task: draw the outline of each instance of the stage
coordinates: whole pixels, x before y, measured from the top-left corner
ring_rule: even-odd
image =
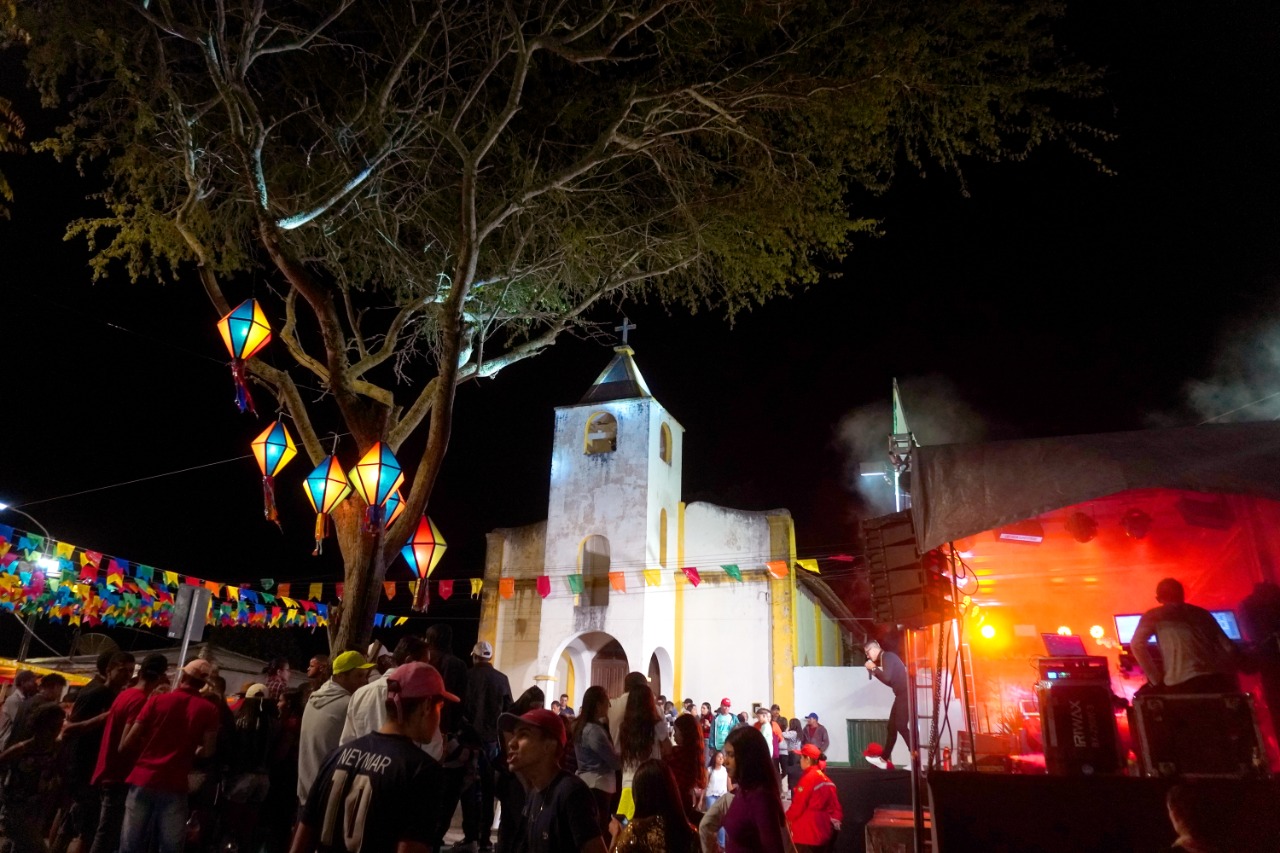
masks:
[[[1168,851],[1176,838],[1164,802],[1172,780],[1118,776],[1038,776],[961,772],[938,773],[929,777],[927,797],[938,845],[936,853],[1121,853]],[[832,768],[827,771],[838,789],[845,817],[835,853],[865,853],[865,825],[879,806],[910,807],[909,772]],[[1192,783],[1225,804],[1221,820],[1232,826],[1247,827],[1250,846],[1236,848],[1232,853],[1280,853],[1280,784],[1273,782],[1215,780]]]

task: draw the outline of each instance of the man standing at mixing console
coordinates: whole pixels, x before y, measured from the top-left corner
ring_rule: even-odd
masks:
[[[1238,684],[1234,671],[1235,648],[1211,613],[1203,608],[1186,603],[1183,585],[1177,579],[1165,578],[1158,583],[1156,594],[1159,605],[1143,614],[1131,639],[1130,649],[1148,679],[1144,692],[1195,693],[1238,693]],[[1148,646],[1148,639],[1155,635],[1161,659],[1156,660]]]

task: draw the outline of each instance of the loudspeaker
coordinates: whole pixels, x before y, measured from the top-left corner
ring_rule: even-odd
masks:
[[[1037,684],[1036,693],[1041,715],[1042,733],[1047,771],[1053,775],[1090,775],[1116,773],[1121,767],[1118,733],[1116,727],[1109,684],[1102,682],[1041,682]]]
[[[951,586],[948,580],[930,565],[924,563],[918,549],[910,510],[863,521],[862,525],[868,563],[873,619],[880,624],[900,624],[915,629],[952,618]]]
[[[1134,702],[1134,723],[1144,773],[1151,776],[1195,778],[1245,778],[1265,772],[1265,756],[1251,698],[1248,694],[1230,693],[1226,694],[1161,694],[1137,696]]]

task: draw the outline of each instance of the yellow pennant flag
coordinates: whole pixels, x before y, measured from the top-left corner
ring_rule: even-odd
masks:
[[[168,586],[177,586],[179,582],[178,573],[171,571],[164,571],[163,574],[164,583]]]
[[[471,578],[470,580],[471,594],[473,598],[479,595],[483,588],[484,583],[483,579],[477,578]]]
[[[812,573],[816,574],[820,573],[819,567],[817,559],[798,559],[794,562],[800,567]]]
[[[69,543],[58,543],[55,549],[56,556],[60,558],[70,560],[75,550],[75,546]]]
[[[396,619],[395,624],[396,626],[400,626],[406,623],[409,617],[401,616]]]
[[[240,588],[229,585],[226,588],[227,597],[229,600],[238,602],[240,597]]]
[[[296,609],[298,605],[294,599],[284,596],[279,596],[279,600],[287,607],[292,609]]]
[[[315,601],[319,601],[322,597],[323,583],[312,583],[309,588],[308,598]]]
[[[646,586],[650,586],[657,587],[661,585],[661,577],[662,573],[661,569],[645,569],[643,572],[644,581]]]

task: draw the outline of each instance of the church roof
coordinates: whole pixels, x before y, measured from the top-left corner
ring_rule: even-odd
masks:
[[[648,398],[652,396],[632,357],[635,353],[628,345],[615,347],[615,355],[579,402],[581,403],[596,403],[635,398]]]

